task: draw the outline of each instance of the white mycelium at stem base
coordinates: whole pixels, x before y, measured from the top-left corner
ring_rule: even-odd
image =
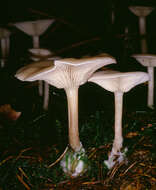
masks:
[[[77,176],[82,174],[86,169],[85,164],[82,164],[82,161],[79,155],[80,153],[84,159],[84,150],[79,139],[78,120],[78,90],[79,86],[84,84],[92,74],[94,72],[100,68],[104,66],[109,64],[116,63],[115,59],[107,54],[101,54],[94,57],[90,57],[78,59],[70,58],[62,59],[54,61],[54,64],[52,61],[46,62],[42,62],[26,66],[18,71],[16,75],[17,78],[24,81],[28,81],[43,80],[52,85],[58,88],[64,88],[67,96],[68,105],[69,139],[69,144],[72,149],[73,159],[69,159],[71,158],[71,151],[66,153],[67,155],[69,154],[68,166],[62,162],[61,163],[62,166],[67,166],[67,169],[63,168],[64,171],[68,171],[68,175],[69,173],[73,176]],[[73,162],[74,158],[77,160]]]
[[[116,162],[121,162],[124,158],[124,153],[121,152],[122,144],[123,140],[122,133],[122,118],[123,100],[123,96],[124,92],[128,92],[131,88],[148,80],[149,80],[149,77],[147,73],[143,72],[131,72],[123,73],[115,71],[98,71],[100,72],[95,72],[91,78],[87,81],[93,82],[99,85],[109,91],[113,92],[115,96],[115,135],[112,150],[107,161],[105,161],[105,165],[106,164],[108,168],[112,168]]]
[[[150,7],[138,6],[130,6],[129,8],[131,11],[132,12],[137,16],[139,17],[139,26],[140,34],[141,36],[146,35],[146,17],[152,12],[154,8]],[[147,53],[147,43],[145,38],[144,36],[141,40],[141,47],[142,53]]]
[[[156,55],[148,54],[136,54],[131,56],[133,57],[141,64],[146,67],[147,67],[147,69],[150,79],[148,82],[148,91],[147,104],[149,108],[154,109],[154,67],[156,67]]]

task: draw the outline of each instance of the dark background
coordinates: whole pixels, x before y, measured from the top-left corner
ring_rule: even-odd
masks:
[[[29,110],[36,98],[36,94],[26,87],[25,83],[18,81],[13,77],[18,68],[22,67],[25,64],[30,63],[28,52],[27,50],[32,47],[32,38],[9,24],[11,23],[34,20],[54,18],[55,22],[48,29],[40,38],[40,47],[44,48],[48,48],[52,51],[56,52],[56,54],[62,57],[80,57],[84,55],[94,55],[101,52],[106,52],[111,54],[117,59],[118,63],[114,68],[123,71],[133,71],[137,70],[146,71],[146,69],[130,57],[133,53],[141,53],[140,49],[138,17],[131,13],[128,7],[134,5],[156,7],[156,0],[111,0],[95,1],[81,0],[77,1],[59,0],[25,1],[4,1],[2,6],[0,6],[0,27],[7,27],[11,32],[11,42],[10,55],[5,68],[1,70],[0,76],[1,78],[1,88],[2,89],[0,100],[0,104],[7,102],[15,103],[17,108],[22,109],[28,108]],[[156,19],[156,9],[146,18],[147,24],[146,28],[147,30],[147,34],[146,36],[148,44],[148,52],[155,54],[156,50],[155,43],[156,45],[156,29],[155,25]],[[113,25],[111,22],[111,13],[113,7],[115,15],[115,21]],[[77,44],[90,39],[90,42],[72,47],[73,44]],[[81,89],[88,89],[82,95],[87,97],[90,87],[85,87]],[[128,27],[128,34],[125,36],[125,28]],[[90,105],[90,100],[88,100],[88,105]],[[25,105],[23,99],[24,99],[26,104]],[[101,104],[99,99],[99,105]]]
[[[122,43],[123,38],[118,39],[120,35],[125,33],[125,27],[129,27],[129,34],[137,36],[138,32],[138,18],[134,14],[129,11],[128,6],[133,5],[153,6],[154,7],[156,6],[156,2],[153,0],[100,0],[95,1],[95,0],[90,1],[86,0],[73,1],[63,0],[24,1],[17,1],[19,0],[11,1],[8,0],[3,2],[3,4],[0,8],[0,26],[7,26],[12,32],[12,42],[14,49],[19,49],[20,54],[28,48],[32,47],[32,42],[31,38],[16,29],[16,28],[8,26],[9,23],[19,22],[32,20],[54,18],[56,19],[55,23],[41,36],[40,42],[42,47],[46,47],[58,52],[61,49],[69,46],[72,44],[82,41],[94,38],[100,38],[100,40],[93,41],[91,48],[87,47],[87,50],[81,50],[74,52],[69,51],[63,52],[64,55],[68,56],[75,54],[85,54],[93,52],[97,50],[106,51],[114,55],[114,56],[118,56],[123,50]],[[156,11],[153,11],[147,18],[147,26],[149,49],[150,52],[155,52],[155,37],[156,29],[155,25],[156,15]],[[115,22],[113,26],[111,23],[111,16],[112,6],[115,13]],[[135,45],[135,52],[140,50],[137,43]],[[21,49],[21,41],[23,46]]]

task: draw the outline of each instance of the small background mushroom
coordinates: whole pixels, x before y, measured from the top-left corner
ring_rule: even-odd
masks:
[[[141,39],[141,52],[143,53],[147,53],[148,51],[146,38],[145,34],[146,36],[146,17],[155,9],[152,7],[136,6],[130,6],[129,8],[133,14],[134,12],[134,14],[139,17],[139,28]]]
[[[137,16],[139,17],[139,27],[141,38],[141,52],[143,53],[147,53],[148,51],[146,38],[145,34],[146,36],[146,18],[154,9],[153,7],[137,6],[130,6],[129,8],[131,11],[132,12]]]
[[[28,35],[32,36],[33,42],[33,48],[39,48],[40,44],[39,46],[39,36],[43,34],[54,21],[54,19],[46,19],[44,20],[29,21],[14,23],[15,24],[11,24],[16,27],[20,30],[27,34]]]
[[[150,80],[148,82],[148,90],[147,105],[149,108],[154,109],[154,68],[156,65],[156,55],[148,54],[136,54],[132,55],[140,64],[146,67],[147,67],[148,75],[149,73],[149,78]]]

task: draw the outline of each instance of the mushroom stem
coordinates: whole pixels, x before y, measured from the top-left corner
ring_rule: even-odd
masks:
[[[148,67],[148,72],[150,79],[148,82],[148,107],[152,109],[153,109],[154,101],[154,67]]]
[[[2,69],[5,65],[6,51],[6,40],[7,39],[3,38],[1,40],[1,50],[2,54],[1,63],[1,67]]]
[[[80,140],[79,138],[78,121],[78,87],[73,88],[65,89],[67,97],[68,105],[68,116],[69,132],[69,143],[72,149],[76,152],[80,150],[81,146]]]
[[[1,59],[1,67],[2,69],[5,65],[5,59]]]
[[[38,83],[39,96],[42,96],[43,94],[43,81],[39,80]]]
[[[10,38],[8,36],[6,39],[6,53],[8,56],[10,49]]]
[[[45,82],[44,85],[44,95],[43,106],[44,110],[48,110],[49,98],[49,84]]]
[[[140,16],[139,19],[139,26],[140,34],[143,35],[146,33],[146,20],[144,16]]]
[[[140,16],[139,19],[139,27],[141,38],[143,34],[144,36],[146,34],[146,18],[144,16]],[[147,43],[145,37],[143,37],[141,40],[141,49],[142,53],[147,53]]]
[[[39,48],[39,36],[33,36],[33,48]]]
[[[112,151],[115,156],[118,153],[122,147],[123,138],[122,135],[122,117],[123,101],[123,92],[119,91],[117,91],[114,93],[115,97],[115,137],[114,139]]]
[[[115,21],[115,14],[114,9],[114,5],[112,5],[111,16],[111,20],[113,25]]]
[[[3,38],[1,40],[1,48],[2,54],[2,58],[5,58],[6,56],[6,40],[7,39]]]
[[[32,37],[33,39],[33,48],[39,48],[39,36],[34,36]],[[41,96],[43,95],[43,81],[39,81],[38,83],[40,84],[38,84],[39,96]],[[43,105],[43,107],[44,107],[44,106]]]

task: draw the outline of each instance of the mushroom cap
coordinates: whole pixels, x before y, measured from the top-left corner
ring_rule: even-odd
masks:
[[[34,81],[33,77],[34,78],[35,77],[39,78],[43,73],[45,74],[51,71],[52,70],[54,70],[55,66],[53,62],[51,61],[46,61],[42,62],[38,62],[27,65],[23,67],[17,71],[15,77],[17,77],[19,80],[24,81]]]
[[[115,57],[114,59],[111,55],[104,53],[102,53],[98,55],[93,57],[85,56],[87,57],[77,58],[66,58],[59,60],[55,61],[55,64],[58,65],[63,64],[72,65],[77,67],[78,66],[91,64],[93,63],[95,65],[102,64],[106,65],[109,64],[116,63]]]
[[[11,33],[8,29],[4,28],[0,28],[0,39],[9,37]]]
[[[131,6],[128,8],[132,11],[130,12],[134,12],[132,13],[136,15],[137,16],[139,16],[142,17],[140,16],[144,17],[148,16],[154,9],[153,7],[139,6]]]
[[[26,66],[18,71],[15,76],[19,79],[25,81],[23,80],[28,81],[43,80],[52,85],[58,88],[69,88],[77,86],[79,86],[85,83],[92,74],[95,71],[101,67],[112,63],[116,63],[116,60],[111,56],[107,54],[100,54],[99,56],[84,58],[78,59],[72,58],[68,58],[57,60],[54,61],[54,63],[49,61],[49,62],[44,61],[37,64],[29,65]]]
[[[27,50],[31,53],[31,57],[30,57],[33,61],[38,62],[36,61],[49,60],[53,60],[60,59],[60,57],[55,55],[53,52],[47,49],[39,48],[34,48]]]
[[[131,56],[133,57],[144,66],[149,67],[156,67],[156,55],[150,54],[135,54]]]
[[[52,54],[52,52],[50,50],[41,48],[32,48],[28,50],[32,55],[41,56],[48,56]]]
[[[121,91],[122,92],[127,92],[131,89],[137,85],[147,81],[149,80],[149,75],[145,72],[126,72],[124,73],[116,71],[112,71],[108,70],[109,71],[103,71],[95,72],[89,80],[87,81],[92,82],[93,82],[99,85],[107,90],[111,92]]]
[[[55,20],[53,19],[44,19],[46,20],[42,20],[30,21],[22,22],[14,23],[13,25],[17,27],[20,30],[29,35],[34,36],[38,36],[43,34],[47,29]]]

